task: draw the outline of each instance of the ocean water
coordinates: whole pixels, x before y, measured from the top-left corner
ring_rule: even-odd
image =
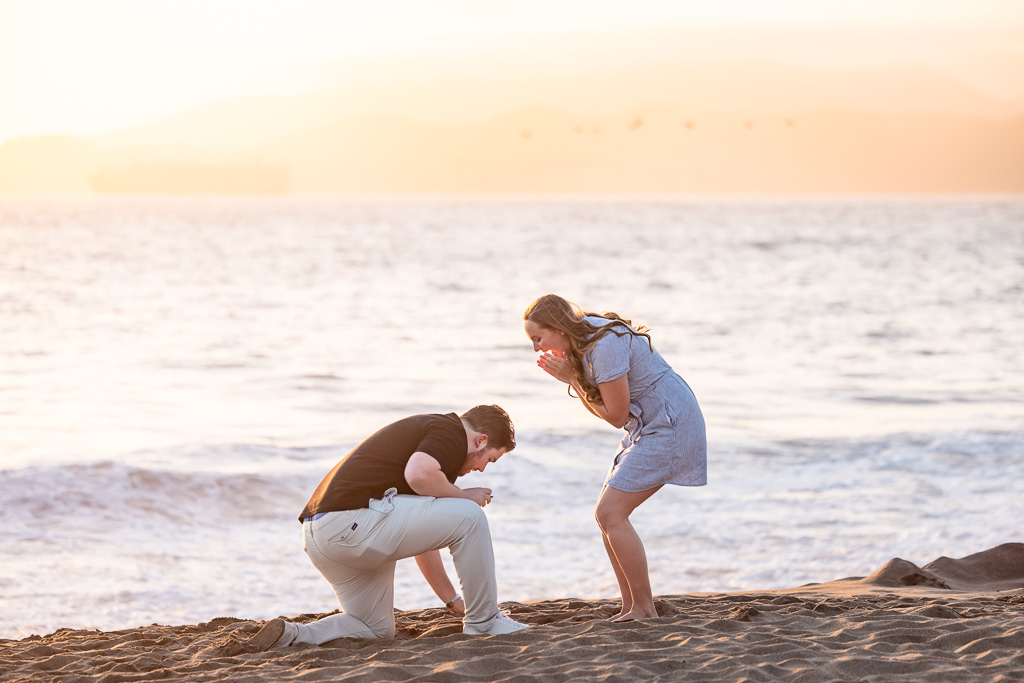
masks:
[[[1024,199],[621,200],[427,200],[104,198],[0,201],[0,639],[70,627],[126,628],[153,623],[192,623],[226,615],[256,619],[334,609],[333,594],[302,553],[298,513],[320,478],[358,441],[387,422],[417,412],[459,412],[478,403],[500,403],[516,421],[519,448],[495,466],[462,481],[496,490],[490,507],[501,600],[613,597],[617,592],[591,512],[620,433],[591,416],[539,367],[520,322],[526,304],[553,291],[594,310],[613,310],[651,327],[654,344],[696,391],[708,423],[710,484],[701,488],[666,487],[635,513],[657,594],[778,588],[867,574],[896,556],[922,564],[944,555],[957,558],[1024,537]],[[399,563],[395,605],[403,610],[438,604],[411,561]]]

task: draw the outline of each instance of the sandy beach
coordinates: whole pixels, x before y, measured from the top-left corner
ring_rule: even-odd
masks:
[[[110,632],[62,629],[48,635],[0,642],[0,681],[93,681],[107,683],[156,680],[231,681],[576,681],[696,680],[877,681],[908,680],[951,681],[1024,681],[1024,543],[1008,543],[961,559],[940,558],[922,567],[896,557],[870,575],[780,590],[659,596],[659,618],[630,623],[610,623],[604,619],[616,612],[615,601],[564,599],[502,604],[515,618],[533,626],[523,633],[483,637],[463,636],[460,620],[440,608],[398,612],[398,636],[391,640],[337,640],[320,647],[306,645],[255,653],[246,642],[264,623],[227,616],[196,625],[171,626],[155,625]],[[305,614],[287,618],[308,622],[323,615]]]

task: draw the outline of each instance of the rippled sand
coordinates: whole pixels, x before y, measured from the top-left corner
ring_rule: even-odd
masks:
[[[921,568],[897,557],[869,576],[774,591],[659,596],[659,618],[630,623],[612,623],[604,620],[618,610],[614,601],[550,600],[502,605],[533,628],[514,634],[484,637],[463,636],[459,620],[440,608],[399,612],[397,637],[391,640],[337,640],[320,647],[306,645],[255,653],[247,641],[263,623],[226,617],[193,626],[151,626],[112,632],[62,629],[50,635],[0,643],[0,681],[138,681],[160,679],[199,681],[288,681],[351,680],[355,681],[686,680],[720,681],[927,680],[1018,681],[1024,668],[1024,543],[1010,543],[961,559],[941,558]],[[323,616],[308,614],[293,618],[303,622]]]

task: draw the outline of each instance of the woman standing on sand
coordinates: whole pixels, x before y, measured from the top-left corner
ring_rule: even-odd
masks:
[[[598,499],[595,514],[622,595],[622,609],[611,621],[626,621],[657,616],[643,543],[629,521],[630,513],[667,483],[683,486],[707,485],[705,421],[692,390],[654,349],[645,327],[633,328],[631,322],[614,313],[592,314],[556,295],[548,294],[534,301],[524,312],[524,327],[536,350],[544,352],[537,362],[540,367],[574,391],[587,410],[617,428],[625,428],[626,432]]]

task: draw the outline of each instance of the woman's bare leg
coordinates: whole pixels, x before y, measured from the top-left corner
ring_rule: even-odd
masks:
[[[606,535],[602,531],[602,538],[605,549],[615,574],[620,591],[620,595],[622,599],[622,604],[620,612],[607,619],[610,621],[616,621],[622,615],[628,613],[632,608],[632,597],[626,577],[618,562]]]
[[[611,620],[624,621],[657,616],[650,584],[646,556],[642,541],[629,521],[629,517],[634,510],[661,488],[660,486],[640,492],[624,492],[606,485],[599,498],[595,512],[595,516],[602,531],[603,540],[619,584],[623,603],[622,612]]]

